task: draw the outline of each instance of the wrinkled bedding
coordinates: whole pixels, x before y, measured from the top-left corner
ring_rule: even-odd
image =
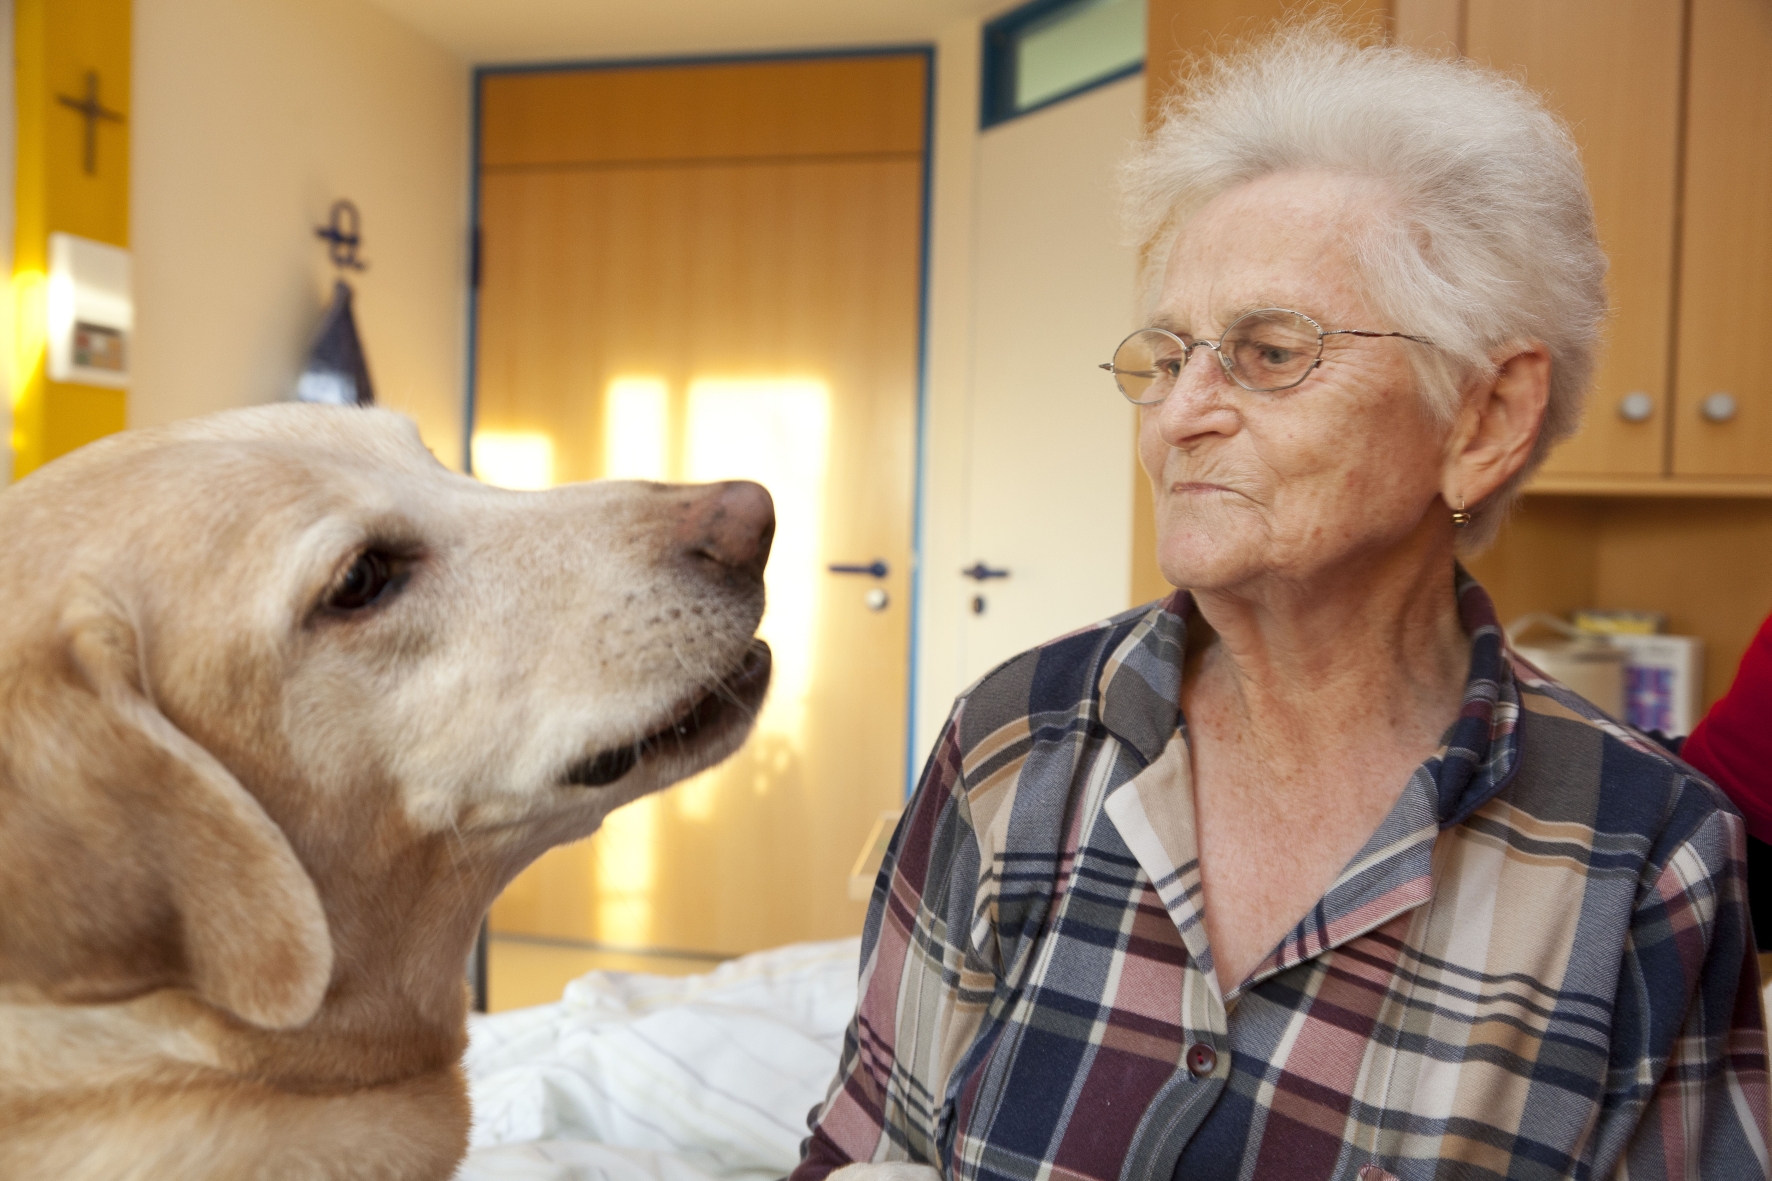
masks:
[[[475,1109],[470,1152],[456,1181],[758,1181],[782,1177],[796,1164],[808,1114],[834,1078],[844,1030],[855,1006],[859,940],[785,946],[724,963],[710,973],[685,978],[595,971],[571,983],[558,1003],[472,1019],[465,1065]]]

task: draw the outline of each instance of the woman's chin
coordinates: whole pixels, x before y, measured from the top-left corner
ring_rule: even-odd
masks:
[[[1240,544],[1241,539],[1232,536],[1184,533],[1165,536],[1159,543],[1158,567],[1171,584],[1184,589],[1200,591],[1224,588],[1244,583],[1262,572],[1262,566],[1252,544]]]

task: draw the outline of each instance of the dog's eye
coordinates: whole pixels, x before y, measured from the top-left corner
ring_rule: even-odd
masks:
[[[354,611],[370,606],[382,596],[393,580],[393,568],[387,556],[371,549],[360,554],[327,598],[328,606],[340,611]]]

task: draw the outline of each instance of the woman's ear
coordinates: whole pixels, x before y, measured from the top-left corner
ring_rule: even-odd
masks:
[[[1551,362],[1547,346],[1534,340],[1502,349],[1493,370],[1465,390],[1442,477],[1442,495],[1449,507],[1476,506],[1503,487],[1529,460],[1541,428],[1548,402]]]
[[[123,609],[95,586],[78,588],[62,612],[59,643],[39,648],[40,659],[13,660],[0,695],[0,848],[0,886],[8,904],[0,918],[0,977],[69,1001],[119,999],[163,988],[182,988],[252,1024],[266,1028],[299,1027],[318,1011],[332,973],[332,946],[318,893],[281,830],[231,773],[158,711],[144,687],[137,632]]]

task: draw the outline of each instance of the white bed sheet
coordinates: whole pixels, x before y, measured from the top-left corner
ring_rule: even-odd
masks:
[[[465,1063],[474,1109],[471,1149],[456,1181],[762,1181],[781,1177],[795,1166],[809,1110],[822,1101],[835,1074],[844,1031],[855,1006],[859,940],[785,946],[730,961],[707,974],[683,978],[595,971],[569,984],[561,1002],[472,1019]]]

